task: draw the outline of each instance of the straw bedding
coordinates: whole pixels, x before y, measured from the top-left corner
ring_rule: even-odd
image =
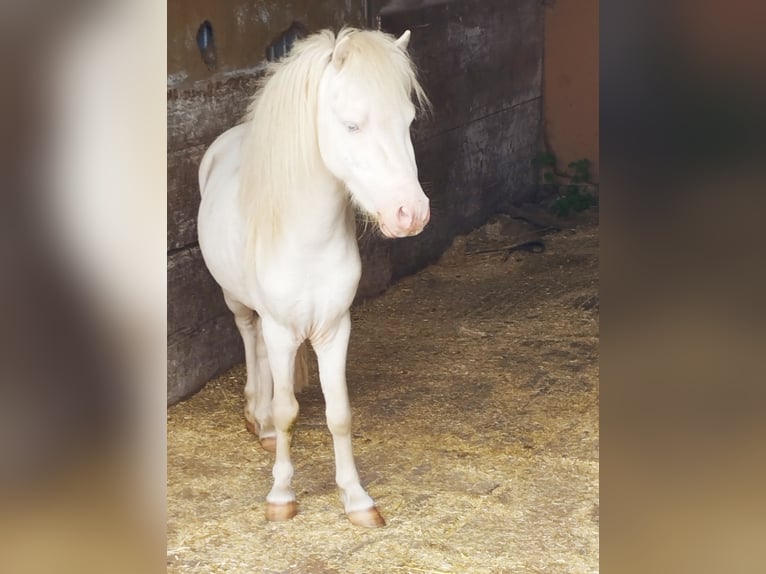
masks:
[[[345,518],[335,488],[331,437],[324,422],[324,403],[313,367],[311,386],[298,395],[301,409],[292,450],[299,514],[288,523],[269,523],[264,518],[265,496],[270,487],[272,455],[262,450],[242,424],[244,364],[211,381],[200,393],[168,410],[168,573],[254,573],[581,573],[598,571],[598,236],[593,214],[576,226],[545,235],[546,251],[470,254],[478,249],[509,245],[529,236],[532,226],[502,215],[468,236],[457,238],[438,263],[393,285],[383,296],[358,304],[352,311],[353,324],[348,367],[349,390],[354,416],[354,448],[362,481],[386,519],[387,527],[371,530],[352,526]]]

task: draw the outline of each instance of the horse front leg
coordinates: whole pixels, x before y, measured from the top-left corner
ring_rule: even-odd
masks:
[[[374,527],[384,526],[385,522],[377,509],[373,500],[361,486],[352,450],[351,435],[351,412],[346,383],[346,362],[350,331],[350,316],[347,311],[339,321],[336,327],[313,338],[312,343],[317,355],[321,387],[325,397],[327,425],[333,437],[336,466],[336,480],[347,516],[352,523],[359,526]]]
[[[296,355],[300,342],[293,334],[273,321],[262,319],[261,323],[263,338],[268,351],[269,362],[273,377],[272,416],[276,433],[275,460],[272,473],[274,480],[272,488],[267,497],[266,518],[270,521],[283,521],[293,518],[297,512],[294,492],[291,486],[293,470],[290,453],[293,432],[298,415],[299,407],[293,389]]]

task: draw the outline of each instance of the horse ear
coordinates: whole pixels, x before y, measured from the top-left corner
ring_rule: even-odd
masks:
[[[410,39],[411,33],[409,29],[404,31],[402,35],[395,41],[395,44],[402,49],[406,51]]]
[[[335,46],[331,60],[334,65],[339,69],[340,69],[348,56],[349,52],[349,36],[347,36],[339,42]]]

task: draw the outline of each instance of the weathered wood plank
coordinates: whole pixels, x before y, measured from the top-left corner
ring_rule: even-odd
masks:
[[[192,247],[168,255],[168,402],[172,403],[197,391],[208,380],[229,366],[243,360],[244,352],[232,315],[225,304],[220,289],[206,269],[198,247]]]
[[[169,152],[204,144],[208,145],[221,133],[239,122],[246,110],[250,98],[255,91],[258,79],[262,72],[262,68],[258,67],[194,83],[191,87],[167,89],[167,148]]]
[[[420,236],[393,241],[390,248],[392,275],[394,279],[413,272],[436,260],[456,236],[467,232],[482,224],[493,214],[507,207],[511,202],[524,200],[533,191],[533,176],[531,161],[538,149],[541,112],[541,100],[534,100],[445,133],[421,143],[417,147],[421,177],[432,204],[431,222]]]
[[[229,312],[225,304],[219,287],[205,267],[199,247],[195,246],[170,254],[168,258],[168,337],[172,340],[176,333],[195,326],[208,320],[211,316],[222,315]]]
[[[244,361],[244,349],[241,338],[235,328],[233,317],[229,312],[228,316],[219,316],[197,326],[193,330],[177,333],[173,340],[168,342],[167,404],[173,404],[199,391],[206,382],[223,372],[231,366]]]
[[[432,120],[415,122],[412,139],[417,142],[542,96],[542,55],[544,36],[542,6],[535,0],[465,0],[435,3],[400,2],[401,7],[381,13],[380,20],[382,30],[398,35],[406,29],[413,30],[408,52],[419,69],[422,82],[433,104]]]
[[[168,180],[167,187],[168,191],[167,224],[167,250],[173,250],[193,244],[197,241],[196,219],[200,200],[200,194],[198,182],[198,174],[199,164],[208,146],[203,144],[190,147],[185,149],[169,152],[167,158]]]
[[[197,392],[211,379],[221,374],[232,365],[243,362],[245,358],[242,340],[235,328],[233,316],[229,312],[228,316],[214,317],[207,322],[197,326],[193,331],[177,336],[172,342],[168,340],[168,379],[167,402],[171,405]]]

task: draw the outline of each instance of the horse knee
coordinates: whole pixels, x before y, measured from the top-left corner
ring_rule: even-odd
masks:
[[[341,411],[333,411],[329,409],[326,412],[326,417],[328,428],[333,435],[346,435],[350,433],[351,429],[351,416],[350,412],[345,410]]]
[[[275,398],[272,404],[272,415],[275,425],[281,430],[285,430],[289,431],[294,425],[297,419],[299,411],[299,404],[293,395],[287,400],[279,400]]]

